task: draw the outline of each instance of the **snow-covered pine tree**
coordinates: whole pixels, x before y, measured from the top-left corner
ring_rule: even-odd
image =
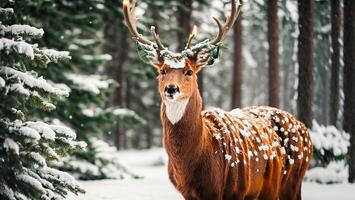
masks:
[[[58,0],[54,2],[50,1],[4,1],[7,7],[17,8],[16,16],[14,20],[17,23],[24,23],[42,27],[46,32],[43,37],[37,40],[39,44],[49,48],[60,49],[68,49],[72,58],[70,62],[63,63],[59,66],[53,67],[49,63],[49,68],[44,70],[37,70],[38,74],[46,77],[53,82],[58,82],[65,83],[71,90],[70,95],[66,101],[58,101],[56,104],[57,109],[49,113],[35,112],[38,117],[43,118],[63,124],[67,125],[77,132],[78,139],[86,141],[88,145],[85,151],[75,152],[73,156],[61,160],[61,162],[56,164],[58,169],[72,172],[81,179],[93,179],[112,178],[115,176],[106,168],[115,166],[117,170],[121,169],[121,165],[117,162],[113,162],[110,158],[104,161],[100,156],[101,149],[96,149],[96,145],[92,143],[91,137],[104,138],[118,120],[127,125],[136,125],[141,124],[145,121],[133,112],[125,109],[119,109],[112,107],[106,108],[107,97],[115,84],[112,80],[100,75],[103,70],[103,65],[106,61],[111,59],[111,55],[101,53],[102,34],[103,22],[102,16],[105,11],[104,0],[97,0],[75,1]]]
[[[42,199],[64,199],[69,192],[77,193],[83,191],[72,176],[66,173],[48,166],[48,160],[59,160],[63,156],[76,149],[85,147],[86,143],[75,141],[77,135],[69,128],[64,126],[42,122],[33,117],[33,111],[40,112],[48,112],[53,110],[57,107],[50,100],[69,96],[69,89],[65,85],[56,84],[38,75],[36,69],[45,69],[48,63],[57,63],[70,58],[69,52],[38,48],[38,44],[31,44],[32,39],[43,37],[44,31],[28,25],[6,23],[14,13],[12,8],[0,8],[0,131],[0,199],[13,200]],[[50,66],[55,68],[57,65]]]

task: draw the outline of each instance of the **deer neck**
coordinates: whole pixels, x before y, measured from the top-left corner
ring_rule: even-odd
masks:
[[[203,145],[204,141],[203,136],[203,125],[201,113],[202,107],[202,100],[199,92],[196,86],[192,96],[185,102],[162,102],[161,111],[161,117],[164,133],[163,142],[164,140],[164,145],[169,157],[169,160],[171,160],[175,163],[185,163],[198,155],[202,150]]]

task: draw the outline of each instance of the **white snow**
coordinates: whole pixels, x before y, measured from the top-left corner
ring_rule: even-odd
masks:
[[[332,183],[346,183],[348,178],[348,167],[345,161],[341,160],[342,161],[333,161],[329,163],[326,167],[315,167],[307,171],[305,178],[307,181],[312,182],[325,183],[323,184]]]
[[[44,49],[46,50],[41,50],[49,59],[51,62],[55,62],[55,63],[62,59],[71,59],[71,56],[68,55],[71,54],[67,51],[59,51],[51,49]]]
[[[184,68],[186,66],[185,59],[183,58],[176,58],[178,59],[172,58],[165,58],[164,60],[164,64],[168,66],[169,68],[180,69]]]
[[[101,76],[97,75],[84,75],[72,74],[68,74],[65,76],[75,84],[77,85],[83,90],[91,92],[95,94],[100,94],[100,89],[106,89],[109,87],[110,81],[102,80],[101,81]]]
[[[43,29],[40,29],[27,25],[14,24],[9,26],[0,25],[0,34],[11,33],[9,34],[15,35],[19,35],[26,34],[26,35],[42,37],[42,36],[44,33]]]
[[[40,139],[41,138],[39,134],[35,129],[27,127],[21,127],[19,130],[19,132],[23,135],[31,138],[35,140],[36,141]]]
[[[71,161],[70,162],[70,167],[71,167],[76,170],[78,170],[83,173],[96,175],[97,177],[99,174],[99,167],[95,165],[84,160],[73,160]]]
[[[82,56],[84,60],[92,61],[93,60],[99,60],[108,61],[112,60],[112,56],[108,54],[103,54],[99,55],[95,55],[97,56],[89,55],[84,55]]]
[[[20,174],[16,176],[17,179],[24,182],[25,183],[30,185],[36,189],[37,190],[42,191],[40,192],[45,193],[45,189],[43,188],[41,183],[35,178],[26,174]]]
[[[17,154],[19,154],[19,147],[18,143],[17,143],[13,140],[10,138],[6,138],[4,142],[3,146],[7,151],[11,150]]]
[[[38,153],[36,152],[30,152],[28,155],[34,160],[41,166],[46,166],[46,161],[44,157]]]
[[[233,117],[241,118],[245,118],[245,115],[241,109],[237,108],[232,110],[229,112]]]
[[[0,183],[0,194],[1,194],[5,195],[8,199],[9,197],[9,200],[16,200],[16,198],[15,198],[13,190],[7,186],[8,185],[2,183],[1,185]]]
[[[76,139],[76,135],[74,131],[68,127],[63,126],[59,125],[49,125],[50,128],[58,134],[61,135],[63,135],[71,139]]]
[[[5,80],[1,77],[0,78],[0,88],[4,87],[6,84]]]
[[[41,133],[43,138],[45,139],[54,141],[55,139],[56,134],[55,133],[50,127],[48,124],[41,122],[26,122],[27,126],[36,130],[40,133]]]
[[[14,12],[13,8],[1,8],[0,6],[0,13],[14,13]]]
[[[120,108],[116,109],[112,112],[116,115],[121,116],[126,115],[130,115],[134,113],[134,111],[124,108]]]
[[[51,85],[42,77],[36,78],[34,77],[30,74],[18,71],[12,68],[6,67],[2,67],[0,71],[1,74],[5,74],[7,77],[7,79],[17,78],[21,80],[24,84],[31,88],[35,88],[34,87],[42,89],[47,92],[61,96],[69,96],[69,91],[64,90],[59,88],[57,88]]]
[[[29,90],[24,88],[23,84],[19,83],[15,83],[17,84],[12,84],[9,89],[11,90],[9,91],[14,91],[24,95],[26,96],[30,96],[30,92]]]
[[[5,53],[9,53],[13,50],[20,54],[24,54],[25,55],[31,59],[34,59],[34,51],[33,46],[23,41],[16,41],[5,38],[0,38],[0,50],[7,52]]]
[[[73,177],[69,174],[65,172],[59,171],[59,170],[47,167],[44,167],[42,171],[40,171],[41,176],[47,179],[53,179],[57,180],[63,184],[75,187],[76,186],[80,186],[77,181],[76,181],[74,177]]]
[[[350,136],[346,132],[336,129],[336,127],[332,126],[326,126],[320,125],[315,121],[313,121],[313,127],[312,125],[311,135],[313,144],[316,149],[322,152],[322,150],[327,150],[332,151],[335,156],[343,155],[347,154],[348,148],[350,145]]]
[[[86,190],[86,194],[77,196],[73,195],[69,196],[68,200],[115,200],[119,199],[128,200],[183,200],[183,197],[177,191],[169,180],[166,166],[155,166],[153,163],[162,157],[166,159],[166,155],[162,149],[154,149],[150,150],[141,151],[135,150],[125,151],[117,153],[121,159],[125,160],[131,167],[133,169],[145,177],[142,179],[130,179],[114,180],[92,181],[82,181],[81,184]],[[324,185],[313,183],[304,182],[302,189],[302,200],[316,200],[314,199],[330,200],[338,199],[345,200],[352,200],[355,195],[355,185],[347,184],[340,184]]]

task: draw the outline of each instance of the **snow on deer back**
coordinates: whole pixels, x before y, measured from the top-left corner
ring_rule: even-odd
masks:
[[[279,196],[293,195],[295,191],[300,190],[300,188],[292,188],[300,185],[299,177],[303,177],[312,156],[313,149],[309,133],[304,124],[297,120],[289,113],[272,107],[263,106],[261,107],[249,107],[242,109],[235,109],[229,112],[216,108],[204,111],[202,113],[203,120],[210,133],[213,138],[214,150],[215,154],[222,157],[225,161],[225,167],[231,169],[226,169],[226,173],[230,173],[233,168],[244,172],[243,176],[247,179],[261,179],[266,176],[276,176],[270,183],[264,183],[263,187],[280,188],[280,192],[287,193]],[[248,188],[253,186],[248,184],[257,182],[249,180],[240,180],[240,175],[236,182],[243,182]],[[276,175],[272,173],[280,173],[282,174]],[[294,179],[295,183],[290,180]]]

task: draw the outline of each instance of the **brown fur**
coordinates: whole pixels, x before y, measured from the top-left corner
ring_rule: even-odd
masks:
[[[312,146],[307,128],[287,112],[268,107],[250,107],[239,111],[241,116],[215,109],[201,113],[202,101],[197,87],[195,74],[189,78],[184,77],[185,70],[191,69],[187,66],[183,69],[166,69],[164,77],[159,76],[159,89],[164,100],[163,88],[169,84],[179,85],[184,98],[189,98],[185,113],[181,120],[172,125],[166,116],[164,102],[161,106],[161,118],[164,132],[163,143],[169,158],[168,165],[169,178],[185,199],[192,200],[252,199],[267,200],[286,200],[301,199],[301,186],[304,174],[308,167],[312,153]],[[249,157],[250,152],[259,154]],[[282,147],[285,148],[286,153],[282,154]],[[241,150],[238,154],[235,146]],[[231,155],[230,159],[226,159],[226,155]],[[247,131],[243,133],[243,129]]]

